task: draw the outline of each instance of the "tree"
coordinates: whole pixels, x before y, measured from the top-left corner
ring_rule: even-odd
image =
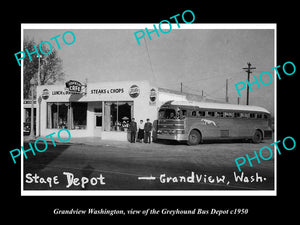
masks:
[[[56,50],[53,48],[50,54],[44,55],[39,52],[40,56],[41,56],[40,61],[40,85],[49,85],[54,84],[63,80],[64,80],[65,75],[63,71],[63,63],[62,59],[58,57]],[[38,75],[39,59],[38,55],[35,53],[31,55],[32,60],[31,62],[27,54],[24,60],[23,80],[24,84],[23,89],[23,95],[24,99],[28,99],[32,97],[31,96],[30,81],[34,76],[37,82]],[[36,44],[33,39],[29,40],[25,38],[24,41],[24,52],[27,48],[30,53],[35,51],[34,44],[39,51],[39,44]],[[42,51],[46,53],[51,50],[45,45],[41,45]]]

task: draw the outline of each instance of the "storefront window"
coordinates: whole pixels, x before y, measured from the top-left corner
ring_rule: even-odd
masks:
[[[95,125],[97,127],[102,127],[102,107],[98,107],[100,108],[94,108],[95,122],[96,122]]]
[[[87,106],[87,103],[78,103],[73,102],[71,103],[47,103],[47,128],[52,129],[60,129],[64,128],[71,129],[86,129]]]
[[[48,103],[47,107],[48,109],[47,127],[55,129],[68,128],[68,113],[69,103]]]
[[[133,114],[133,102],[131,101],[116,101],[112,102],[105,102],[104,107],[104,124],[105,122],[104,130],[107,131],[127,131],[129,122],[131,121],[131,118]]]
[[[31,108],[27,108],[23,109],[25,110],[25,117],[24,122],[31,122]],[[36,121],[36,108],[34,108],[34,121]]]
[[[72,102],[71,104],[71,108],[73,113],[73,117],[71,117],[70,123],[72,126],[71,130],[72,129],[86,129],[87,107],[87,103],[76,102]],[[72,113],[71,114],[72,116]]]

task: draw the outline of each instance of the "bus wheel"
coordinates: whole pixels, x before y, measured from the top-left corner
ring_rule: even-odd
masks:
[[[201,140],[201,136],[199,132],[196,130],[192,130],[189,135],[188,140],[188,145],[197,145],[199,144]]]
[[[260,143],[262,140],[263,139],[262,132],[258,130],[256,130],[252,138],[253,143]]]

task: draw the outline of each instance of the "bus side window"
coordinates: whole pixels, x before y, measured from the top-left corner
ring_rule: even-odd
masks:
[[[215,112],[210,112],[210,111],[206,114],[210,117],[214,117],[215,116]]]
[[[221,117],[221,119],[224,115],[224,113],[222,112],[216,112],[216,117]]]
[[[225,112],[225,117],[228,118],[233,118],[233,116],[234,116],[232,112]]]
[[[264,114],[263,117],[264,119],[268,119],[268,115],[266,114]]]
[[[254,113],[250,113],[250,118],[255,118],[255,114]]]
[[[203,117],[205,116],[205,111],[198,111],[198,116]]]
[[[196,111],[192,111],[191,115],[193,116],[191,117],[196,117]]]
[[[235,119],[236,118],[240,118],[241,116],[241,114],[236,112],[234,114]]]
[[[186,117],[187,111],[185,110],[179,110],[178,112],[178,116],[176,116],[180,119],[184,119]]]
[[[257,114],[257,117],[255,118],[261,119],[262,118],[262,114]]]
[[[241,113],[241,118],[249,118],[249,113]]]

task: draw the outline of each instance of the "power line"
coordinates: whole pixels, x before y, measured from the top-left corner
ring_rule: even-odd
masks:
[[[213,99],[224,102],[224,98],[220,97],[217,97],[210,94],[206,92],[205,91],[206,96],[207,96]]]
[[[151,69],[155,82],[156,84],[157,82],[156,75],[155,75],[152,64],[149,52],[146,40],[146,38],[144,38],[146,48],[148,57],[149,59],[149,61]]]
[[[210,79],[218,77],[219,79],[220,77],[220,75],[215,75],[217,76],[212,76],[201,78],[196,80],[186,81],[185,79],[185,83],[189,83],[200,82],[201,81]]]
[[[203,92],[198,89],[192,88],[191,87],[184,84],[181,85],[187,87],[188,90],[192,90],[192,91],[201,93]]]
[[[189,86],[183,84],[183,86],[187,87],[187,89],[193,92],[201,93],[201,96],[203,96],[205,92],[206,95],[204,96],[208,96],[215,99],[222,100],[224,101],[224,98],[214,96],[214,95],[207,92],[202,89],[202,90],[192,88]],[[225,87],[224,86],[221,88],[219,87],[213,91],[212,91],[214,94],[222,90],[224,90]]]

